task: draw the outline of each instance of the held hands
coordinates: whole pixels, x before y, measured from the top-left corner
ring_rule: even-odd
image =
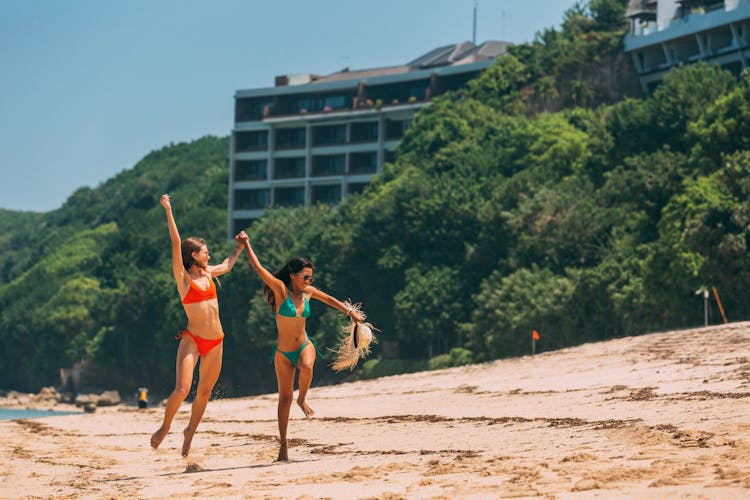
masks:
[[[240,245],[245,246],[249,245],[249,237],[246,233],[245,231],[240,231],[240,233],[235,236],[235,238],[236,242]]]
[[[160,199],[160,203],[165,209],[170,210],[171,210],[171,205],[170,198],[169,194],[163,194]]]

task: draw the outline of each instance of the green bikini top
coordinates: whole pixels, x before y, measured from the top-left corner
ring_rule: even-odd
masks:
[[[282,303],[277,312],[278,315],[286,317],[297,317],[297,312],[295,307],[291,299],[291,296],[288,295],[285,301]],[[309,301],[303,293],[304,301],[304,309],[299,317],[306,318],[310,315],[310,310]]]

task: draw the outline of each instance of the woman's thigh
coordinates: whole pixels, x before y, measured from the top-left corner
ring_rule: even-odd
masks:
[[[206,355],[202,357],[199,370],[199,389],[212,388],[217,381],[221,371],[223,354],[223,342],[209,351]]]
[[[183,337],[178,348],[176,360],[176,386],[186,385],[188,391],[192,383],[193,372],[196,364],[199,358],[199,353],[196,345],[194,341],[187,337]]]
[[[277,351],[274,357],[274,364],[277,380],[279,394],[289,394],[293,393],[294,385],[294,380],[296,369],[284,355]]]
[[[306,345],[300,355],[298,362],[298,366],[301,368],[305,368],[310,370],[313,368],[316,358],[316,351],[314,346],[312,342],[308,342],[308,345]]]

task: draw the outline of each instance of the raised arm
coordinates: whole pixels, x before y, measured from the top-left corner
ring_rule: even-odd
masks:
[[[223,274],[228,273],[233,267],[244,247],[238,240],[238,246],[226,257],[222,263],[214,266],[208,266],[208,269],[212,276],[219,276]]]
[[[173,275],[179,287],[185,283],[184,270],[181,249],[181,240],[174,218],[171,207],[170,196],[167,194],[163,194],[160,200],[160,204],[164,207],[166,214],[169,233],[170,234],[172,254],[172,265]]]
[[[235,238],[238,243],[244,247],[247,253],[250,264],[265,284],[271,288],[277,296],[283,297],[285,293],[285,286],[283,282],[277,278],[270,272],[262,266],[259,260],[255,254],[250,244],[249,237],[243,230]]]
[[[348,304],[343,302],[313,286],[309,286],[304,290],[310,297],[318,300],[335,309],[337,309],[343,312],[352,319],[355,323],[362,323],[364,320],[364,316],[358,311],[353,308]]]

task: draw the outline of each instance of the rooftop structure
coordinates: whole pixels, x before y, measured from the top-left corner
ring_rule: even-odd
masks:
[[[630,19],[631,29],[625,40],[625,51],[631,54],[644,91],[649,91],[662,80],[665,73],[677,65],[703,61],[712,64],[718,64],[737,74],[747,67],[750,54],[750,0],[629,0],[626,16]]]
[[[232,133],[230,160],[228,232],[230,236],[244,228],[268,208],[286,206],[309,206],[316,203],[336,204],[348,194],[359,192],[393,155],[396,147],[416,112],[439,94],[460,88],[492,64],[495,58],[505,53],[509,42],[489,41],[479,45],[467,42],[439,47],[403,65],[359,70],[344,69],[331,75],[293,74],[276,76],[274,87],[238,90],[235,95],[235,118]]]

